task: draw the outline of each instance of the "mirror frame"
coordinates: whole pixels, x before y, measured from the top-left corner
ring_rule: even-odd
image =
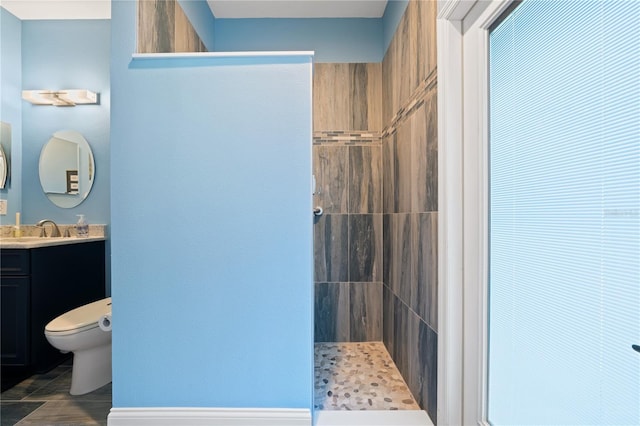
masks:
[[[10,189],[11,173],[11,147],[12,143],[11,124],[6,122],[0,121],[0,154],[1,158],[0,159],[2,170],[0,170],[0,189]]]
[[[0,189],[4,189],[8,172],[8,164],[4,150],[1,144],[0,145]]]

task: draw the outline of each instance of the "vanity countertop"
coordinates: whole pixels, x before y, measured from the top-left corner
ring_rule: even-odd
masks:
[[[22,232],[22,236],[18,237],[13,237],[14,226],[8,225],[4,225],[0,226],[0,249],[28,249],[53,246],[84,243],[98,241],[105,241],[106,229],[106,225],[96,224],[89,225],[89,237],[80,238],[75,236],[76,232],[73,224],[58,224],[61,235],[73,235],[70,237],[40,237],[42,230],[34,225],[23,225],[21,228]],[[50,226],[47,226],[47,233],[51,232]]]
[[[76,237],[20,237],[16,238],[12,237],[4,237],[0,238],[0,249],[28,249],[53,246],[84,243],[96,241],[105,241],[105,236],[91,236],[82,238]]]

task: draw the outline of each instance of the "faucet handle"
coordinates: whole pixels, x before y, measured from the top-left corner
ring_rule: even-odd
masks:
[[[65,230],[64,235],[64,237],[71,237],[70,228],[71,227],[67,227]]]

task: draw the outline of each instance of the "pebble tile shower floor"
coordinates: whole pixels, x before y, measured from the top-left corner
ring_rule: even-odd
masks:
[[[421,410],[416,402],[382,342],[365,342],[363,343],[315,343],[315,360],[314,409],[319,410]]]

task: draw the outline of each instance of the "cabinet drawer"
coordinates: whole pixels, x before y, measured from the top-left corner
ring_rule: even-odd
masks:
[[[4,249],[0,251],[0,272],[3,275],[30,275],[30,257],[29,250],[15,249]]]

